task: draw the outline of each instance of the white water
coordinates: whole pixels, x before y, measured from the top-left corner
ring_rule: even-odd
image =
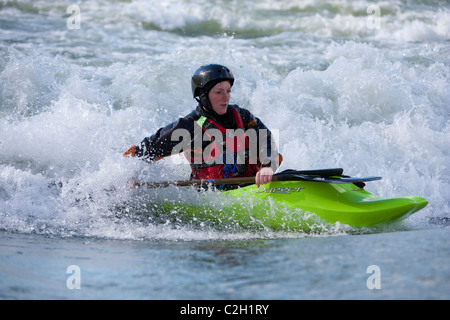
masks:
[[[66,9],[72,1],[16,1],[0,0],[0,229],[14,232],[66,236],[83,236],[116,239],[244,239],[256,237],[298,237],[302,234],[278,234],[240,230],[233,232],[141,222],[117,217],[127,205],[148,202],[148,195],[129,191],[126,182],[132,175],[149,180],[186,179],[189,169],[170,160],[149,166],[136,160],[122,158],[123,152],[164,125],[190,112],[196,106],[190,91],[190,76],[199,65],[213,62],[228,65],[236,77],[231,101],[252,111],[271,129],[279,130],[280,148],[285,160],[281,169],[309,169],[341,167],[351,176],[383,176],[383,181],[370,183],[366,189],[382,196],[420,195],[430,200],[428,207],[408,219],[396,228],[432,228],[449,218],[450,186],[450,88],[449,84],[450,46],[450,8],[446,1],[381,1],[380,29],[370,29],[369,1],[220,1],[214,4],[209,1],[85,1],[78,4],[81,11],[80,30],[68,30]],[[346,231],[330,226],[327,235]]]

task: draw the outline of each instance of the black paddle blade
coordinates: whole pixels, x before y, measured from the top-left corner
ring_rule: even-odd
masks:
[[[330,169],[306,170],[293,170],[291,169],[285,170],[277,174],[275,174],[275,176],[279,176],[279,175],[287,178],[291,175],[301,175],[318,176],[323,177],[338,176],[342,176],[344,169],[340,168],[332,168]]]
[[[370,177],[358,178],[343,176],[343,168],[334,168],[332,169],[306,170],[302,171],[290,170],[286,170],[278,174],[274,175],[275,179],[279,181],[310,181],[328,183],[352,183],[359,187],[363,188],[365,186],[365,182],[380,180],[383,178],[379,177]]]

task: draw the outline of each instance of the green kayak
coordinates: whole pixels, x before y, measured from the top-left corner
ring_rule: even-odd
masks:
[[[198,196],[196,201],[188,203],[181,201],[166,203],[167,209],[174,213],[177,219],[183,218],[192,221],[206,221],[222,225],[258,226],[275,230],[310,230],[312,225],[319,223],[321,219],[329,223],[339,223],[355,227],[367,227],[380,225],[404,219],[423,208],[429,203],[426,199],[416,196],[406,196],[390,198],[381,197],[364,190],[365,182],[382,179],[378,177],[360,178],[353,178],[342,175],[343,169],[330,169],[302,171],[287,170],[275,175],[271,183],[258,187],[253,183],[255,178],[243,178],[221,179],[202,181],[183,181],[167,183],[171,185],[195,185],[199,186],[212,185],[220,188],[233,186],[232,190],[216,192],[218,199],[212,200],[207,197]],[[152,187],[159,187],[163,184],[151,184]]]
[[[352,183],[332,183],[308,181],[277,181],[258,188],[253,185],[227,192],[231,195],[238,197],[249,196],[277,203],[281,203],[288,207],[299,209],[313,213],[330,223],[338,222],[355,227],[367,227],[395,221],[403,219],[425,207],[428,203],[426,199],[416,196],[408,196],[392,198],[386,198],[375,195]]]

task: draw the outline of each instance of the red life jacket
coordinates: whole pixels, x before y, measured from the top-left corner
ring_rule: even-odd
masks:
[[[235,132],[234,129],[227,129],[212,120],[202,116],[196,123],[202,127],[203,132],[212,140],[213,136],[208,133],[208,129],[218,129],[222,135],[222,141],[225,145],[226,149],[215,140],[204,150],[198,150],[192,149],[184,153],[190,163],[192,170],[192,178],[196,180],[207,179],[217,179],[230,178],[234,176],[247,177],[256,175],[260,168],[256,159],[248,159],[249,149],[249,139],[244,130],[244,124],[242,118],[237,110],[233,107],[231,107],[237,125],[237,129],[243,129],[229,137],[230,131]],[[246,155],[245,159],[240,159],[236,162],[241,155]],[[233,159],[231,164],[226,162]],[[225,156],[224,151],[227,153]]]

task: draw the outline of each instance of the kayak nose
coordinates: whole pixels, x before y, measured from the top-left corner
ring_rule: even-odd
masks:
[[[425,199],[425,198],[417,196],[410,196],[409,198],[415,201],[416,205],[416,206],[415,210],[418,211],[428,205],[428,200]]]

